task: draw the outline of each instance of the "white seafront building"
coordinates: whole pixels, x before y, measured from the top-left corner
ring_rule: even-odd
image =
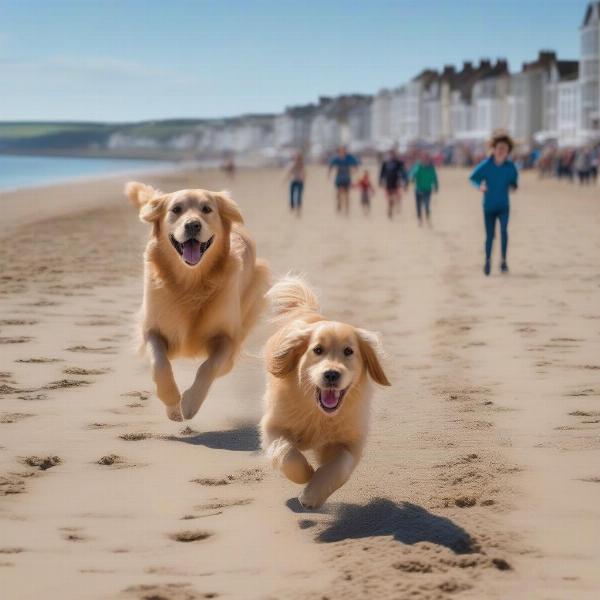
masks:
[[[203,121],[184,133],[159,142],[151,137],[115,133],[108,141],[109,147],[116,149],[128,147],[151,149],[160,146],[202,156],[221,157],[228,153],[281,160],[287,159],[294,151],[302,150],[314,158],[323,158],[341,144],[347,144],[351,151],[382,151],[397,145],[402,149],[414,144],[482,144],[494,129],[505,128],[522,144],[553,142],[561,146],[579,146],[600,140],[600,0],[588,3],[580,28],[580,54],[577,60],[561,60],[551,50],[542,50],[534,61],[523,64],[520,71],[511,74],[506,59],[483,59],[476,65],[466,61],[459,69],[447,64],[442,71],[426,69],[409,81],[392,89],[384,89],[372,96],[354,94],[320,98],[318,103],[286,108],[281,115],[252,115]]]

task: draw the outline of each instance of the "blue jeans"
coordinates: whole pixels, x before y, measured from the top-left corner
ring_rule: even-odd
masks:
[[[426,215],[429,220],[430,214],[430,209],[431,191],[420,191],[416,190],[415,193],[417,216],[420,222],[422,218],[422,209],[424,209]]]
[[[509,218],[509,206],[499,209],[488,210],[484,209],[484,220],[486,232],[485,251],[487,261],[489,261],[491,257],[492,247],[495,234],[496,219],[500,222],[501,240],[501,245],[502,261],[506,260],[508,241],[508,234],[507,230]]]
[[[290,206],[292,210],[296,208],[300,208],[302,203],[303,186],[303,182],[298,180],[293,180],[290,185]]]

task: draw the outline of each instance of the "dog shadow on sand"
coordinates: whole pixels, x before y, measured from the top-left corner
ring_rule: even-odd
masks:
[[[188,435],[172,436],[168,438],[172,441],[176,441],[194,445],[201,445],[212,449],[223,450],[253,452],[258,452],[260,449],[260,437],[257,426],[243,424],[239,426],[228,430],[223,430],[195,433]]]
[[[326,543],[336,542],[348,539],[356,539],[381,536],[391,536],[399,542],[409,545],[421,542],[429,542],[433,544],[445,546],[457,554],[464,554],[478,551],[478,546],[471,536],[461,527],[449,519],[432,513],[417,505],[410,503],[397,503],[385,498],[376,498],[366,505],[340,504],[332,506],[330,510],[322,510],[318,512],[330,512],[335,519],[316,535],[316,541]],[[290,499],[286,505],[294,512],[303,512],[297,499]]]

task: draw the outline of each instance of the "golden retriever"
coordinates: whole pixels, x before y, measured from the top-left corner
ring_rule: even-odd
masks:
[[[360,460],[367,433],[371,388],[369,378],[381,385],[390,385],[378,357],[379,342],[376,334],[339,322],[326,320],[321,314],[316,296],[301,278],[288,276],[276,284],[268,293],[282,326],[266,343],[266,357],[268,374],[264,416],[261,421],[262,446],[274,466],[293,482],[306,485],[299,498],[305,508],[316,508],[322,505],[332,493],[345,483]],[[315,470],[302,452],[313,449],[319,467]]]
[[[166,194],[140,182],[129,182],[124,192],[139,210],[140,220],[153,225],[145,252],[144,294],[141,312],[141,343],[148,353],[158,396],[166,406],[168,417],[173,420],[190,419],[197,413],[214,379],[229,372],[244,339],[264,308],[270,277],[266,263],[256,258],[255,244],[242,226],[243,220],[237,205],[226,192],[212,192],[200,189],[188,189]],[[196,357],[207,356],[198,369],[192,385],[181,395],[173,375],[170,360],[176,357]]]

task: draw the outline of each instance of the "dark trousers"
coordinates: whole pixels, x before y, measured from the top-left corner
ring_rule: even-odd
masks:
[[[501,241],[501,245],[502,261],[506,260],[508,241],[508,234],[507,230],[509,218],[509,206],[501,209],[489,210],[484,209],[484,220],[486,232],[485,250],[486,260],[490,260],[495,232],[496,220],[500,221]]]
[[[422,218],[422,212],[424,208],[426,216],[429,220],[430,214],[430,209],[431,191],[415,191],[416,204],[417,216],[420,222]]]
[[[302,203],[303,186],[303,182],[295,180],[291,182],[290,187],[290,205],[291,209],[300,208]]]

